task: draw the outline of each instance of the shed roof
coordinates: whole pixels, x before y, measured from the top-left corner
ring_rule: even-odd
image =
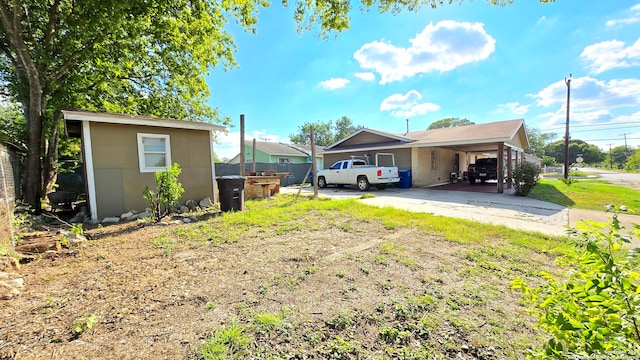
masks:
[[[159,118],[136,115],[117,114],[102,112],[82,111],[74,110],[62,110],[63,116],[66,121],[71,120],[95,122],[134,125],[149,126],[171,128],[216,131],[224,131],[226,127],[209,123],[192,121],[163,118]]]

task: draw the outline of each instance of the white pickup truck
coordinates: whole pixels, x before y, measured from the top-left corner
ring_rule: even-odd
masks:
[[[352,157],[351,159],[338,161],[332,165],[329,169],[324,169],[317,172],[317,182],[319,187],[325,188],[329,185],[336,185],[339,187],[346,185],[357,185],[358,189],[362,191],[369,191],[370,185],[374,185],[379,189],[384,189],[387,185],[400,182],[398,168],[394,166],[378,166],[378,155],[391,155],[391,162],[394,164],[393,154],[378,154],[376,157],[376,165],[370,165],[367,159],[360,159],[356,157]]]

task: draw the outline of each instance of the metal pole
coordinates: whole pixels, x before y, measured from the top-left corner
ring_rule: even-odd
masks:
[[[241,113],[240,118],[240,166],[239,175],[244,177],[245,173],[245,115]]]
[[[256,173],[256,140],[257,139],[253,138],[253,143],[252,162],[252,171],[255,176]]]
[[[317,172],[316,164],[315,151],[315,142],[314,127],[315,126],[311,125],[310,132],[310,141],[311,145],[312,163],[313,183],[314,197],[317,198],[318,196]]]
[[[569,123],[570,101],[570,95],[571,73],[569,79],[565,78],[565,83],[567,87],[567,96],[566,119],[565,136],[564,151],[564,178],[567,179],[569,171]]]

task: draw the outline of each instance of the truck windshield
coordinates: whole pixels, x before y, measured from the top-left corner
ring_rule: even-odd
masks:
[[[330,169],[335,170],[339,170],[341,168],[342,162],[340,161],[341,162],[337,162],[332,165]]]

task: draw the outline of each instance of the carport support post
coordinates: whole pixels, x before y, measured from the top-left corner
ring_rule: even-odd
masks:
[[[513,169],[512,156],[513,156],[512,149],[513,148],[509,147],[507,149],[507,188],[510,189],[512,188],[512,173]]]
[[[497,160],[497,193],[504,193],[504,142],[498,143]]]
[[[312,160],[312,167],[311,165],[312,170],[314,198],[318,198],[317,170],[316,161],[315,155],[316,157],[315,146],[315,141],[314,126],[312,125],[310,129],[310,140]]]

